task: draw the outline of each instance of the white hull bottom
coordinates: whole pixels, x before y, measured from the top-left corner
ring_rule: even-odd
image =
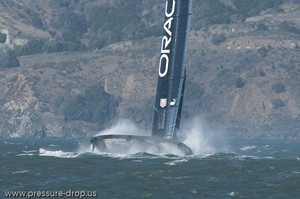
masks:
[[[146,136],[126,135],[102,135],[91,138],[91,142],[93,145],[93,149],[94,151],[110,153],[119,154],[132,154],[144,152],[154,154],[172,154],[180,156],[192,155],[192,151],[189,147],[182,143],[174,140],[163,138]]]

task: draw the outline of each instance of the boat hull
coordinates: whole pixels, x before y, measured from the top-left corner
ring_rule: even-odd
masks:
[[[129,154],[139,153],[143,152],[155,154],[172,154],[181,156],[184,155],[192,155],[192,151],[189,147],[182,143],[175,140],[168,139],[164,138],[149,136],[125,135],[101,135],[92,138],[91,141],[94,151],[102,152],[106,153]]]

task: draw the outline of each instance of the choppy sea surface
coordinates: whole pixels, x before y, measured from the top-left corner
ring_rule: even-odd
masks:
[[[96,154],[91,152],[91,148],[87,139],[35,139],[13,138],[7,139],[1,138],[0,143],[0,198],[6,198],[7,192],[20,191],[70,191],[93,191],[97,194],[82,198],[108,198],[233,198],[286,198],[300,198],[300,141],[231,141],[216,153],[182,157],[171,155],[158,155],[142,153],[128,155],[116,154]]]

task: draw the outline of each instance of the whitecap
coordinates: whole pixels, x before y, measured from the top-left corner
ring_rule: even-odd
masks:
[[[239,155],[241,156],[237,156],[235,157],[239,160],[252,160],[250,159],[254,160],[257,160],[261,158],[257,156],[243,155]]]
[[[247,160],[251,159],[256,160],[271,160],[275,158],[271,156],[265,156],[261,157],[257,156],[245,155],[240,155],[242,156],[237,156],[237,159],[242,160]]]
[[[57,147],[59,145],[49,144],[51,145],[47,145],[50,147]]]
[[[58,157],[61,158],[74,158],[78,156],[79,155],[81,154],[74,152],[65,152],[60,150],[54,151],[47,150],[42,148],[40,148],[39,151],[39,155],[42,156]]]
[[[271,160],[276,159],[274,157],[270,156],[266,156],[262,157],[262,159],[266,159]]]
[[[27,150],[29,151],[24,150],[24,151],[21,152],[28,153],[33,153],[38,151],[36,150]]]
[[[19,170],[21,171],[15,171],[11,173],[13,174],[18,174],[29,173],[29,170]]]
[[[173,176],[169,176],[167,177],[163,177],[163,179],[174,180],[190,179],[194,178],[193,177],[189,176],[175,176],[171,177]]]
[[[240,150],[245,151],[251,150],[257,147],[255,146],[243,146],[245,147],[241,147]]]
[[[168,162],[164,163],[167,165],[173,166],[179,163],[185,162],[189,161],[185,159],[178,159],[180,160],[175,160]]]
[[[98,155],[105,157],[120,159],[129,159],[134,157],[132,155],[122,154],[112,153],[102,152],[94,151],[93,154]]]
[[[22,154],[17,154],[17,156],[33,156],[35,154],[29,153],[20,153]]]
[[[193,157],[206,158],[216,155],[218,153],[206,153],[201,155],[195,156]]]
[[[27,151],[26,150],[22,151],[23,153],[16,155],[19,156],[31,156],[36,155],[34,153],[38,151],[36,150],[29,150]]]
[[[132,162],[140,163],[144,161],[141,160],[133,160]]]
[[[231,192],[226,195],[232,196],[235,196],[235,192]]]

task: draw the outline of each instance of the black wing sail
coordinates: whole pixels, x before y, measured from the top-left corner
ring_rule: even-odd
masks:
[[[156,96],[155,109],[153,119],[153,124],[152,135],[155,136],[172,139],[176,138],[176,130],[180,125],[180,121],[183,99],[185,76],[186,53],[187,46],[192,4],[192,0],[166,0],[165,18],[164,29],[164,34],[162,38],[161,51],[161,55],[159,65],[159,71]]]
[[[193,154],[192,150],[184,144],[176,140],[176,130],[179,128],[182,109],[185,78],[185,72],[186,52],[190,20],[191,10],[191,0],[166,0],[164,31],[161,47],[161,51],[155,107],[153,122],[152,136],[148,136],[126,135],[119,134],[111,135],[98,135],[92,138],[91,141],[94,150],[101,152],[116,153],[134,153],[138,152],[161,153],[170,153],[181,155],[189,155]]]

